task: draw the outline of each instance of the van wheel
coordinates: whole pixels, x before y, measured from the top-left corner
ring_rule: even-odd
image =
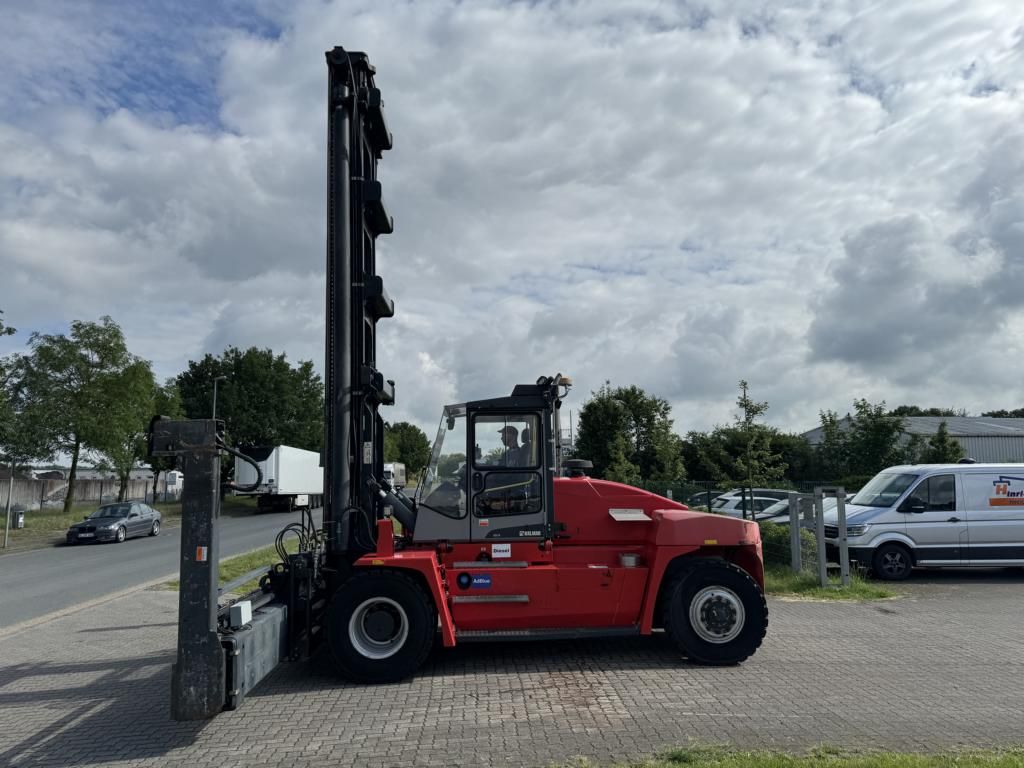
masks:
[[[328,609],[328,644],[339,672],[349,680],[372,683],[392,682],[411,676],[426,658],[432,647],[437,626],[437,616],[433,602],[418,582],[402,573],[379,568],[357,573],[339,587]]]
[[[753,654],[761,644],[767,629],[767,605],[761,589],[745,570],[723,560],[709,559],[694,562],[693,567],[667,585],[663,611],[663,624],[669,637],[680,651],[693,662],[712,665],[729,665],[741,662]]]
[[[882,545],[876,549],[872,559],[872,570],[875,576],[883,580],[894,581],[900,581],[908,579],[912,572],[913,563],[911,555],[908,549],[900,544],[891,543]]]

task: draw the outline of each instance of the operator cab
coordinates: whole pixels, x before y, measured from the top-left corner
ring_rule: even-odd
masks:
[[[414,542],[546,539],[551,537],[553,521],[553,477],[558,474],[560,457],[558,411],[572,381],[560,375],[540,378],[535,385],[517,385],[510,396],[445,406],[430,460],[416,494],[417,507]]]

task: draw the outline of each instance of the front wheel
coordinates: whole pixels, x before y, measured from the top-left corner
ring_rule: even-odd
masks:
[[[692,661],[712,665],[730,665],[742,662],[754,653],[761,644],[767,629],[767,605],[760,587],[745,570],[720,559],[695,562],[694,567],[668,585],[663,618],[665,629],[677,648]]]
[[[425,659],[432,647],[437,624],[435,607],[423,588],[412,578],[400,572],[374,569],[358,573],[338,588],[328,610],[328,642],[335,663],[342,676],[353,681],[373,683],[393,682],[411,676]]]
[[[151,531],[149,533],[150,536],[158,536],[161,528],[161,524],[159,520],[155,520],[152,525]]]
[[[913,562],[909,551],[901,545],[890,543],[877,548],[872,559],[872,572],[880,579],[892,581],[900,581],[909,578],[912,572]]]
[[[124,542],[126,538],[126,529],[122,526],[117,529],[115,537],[115,541],[118,543]]]

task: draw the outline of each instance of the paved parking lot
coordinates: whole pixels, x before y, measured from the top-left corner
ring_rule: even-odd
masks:
[[[121,598],[0,640],[0,766],[134,765],[144,766],[282,766],[543,765],[583,754],[604,763],[695,740],[748,747],[803,748],[820,744],[933,751],[954,746],[994,746],[1024,743],[1024,573],[945,572],[914,581],[900,600],[863,604],[770,601],[771,621],[765,645],[753,659],[736,668],[699,668],[682,663],[661,639],[486,645],[436,651],[422,674],[407,683],[378,687],[349,686],[312,664],[283,665],[238,710],[203,724],[176,724],[168,718],[169,667],[175,642],[176,593],[148,591]]]

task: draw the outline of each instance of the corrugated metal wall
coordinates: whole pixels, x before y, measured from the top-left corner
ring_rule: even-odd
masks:
[[[994,435],[990,436],[952,436],[964,447],[966,456],[984,463],[1024,463],[1024,437],[1015,436]]]

